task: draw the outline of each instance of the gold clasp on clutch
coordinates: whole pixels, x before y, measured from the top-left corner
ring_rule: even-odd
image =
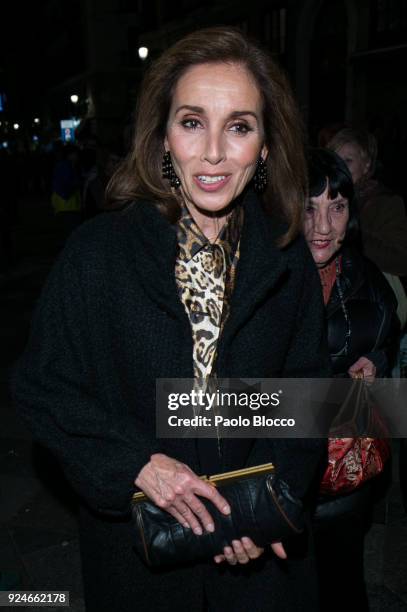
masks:
[[[265,464],[259,465],[213,475],[208,477],[206,475],[199,477],[203,480],[216,487],[220,485],[228,484],[242,478],[258,476],[264,474],[274,472],[274,466],[271,462]],[[149,500],[149,498],[142,492],[138,492],[133,495],[132,502],[137,504]]]

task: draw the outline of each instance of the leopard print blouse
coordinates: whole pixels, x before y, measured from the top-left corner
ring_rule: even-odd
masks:
[[[192,218],[187,208],[183,207],[182,215],[177,224],[177,233],[179,249],[175,267],[175,274],[180,298],[188,315],[192,327],[194,375],[197,380],[204,381],[215,374],[214,369],[218,339],[229,313],[231,295],[233,291],[236,269],[240,253],[239,249],[241,229],[243,224],[243,210],[240,206],[235,208],[213,244],[205,237]]]

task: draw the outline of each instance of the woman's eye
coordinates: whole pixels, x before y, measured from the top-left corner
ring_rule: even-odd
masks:
[[[344,202],[338,202],[334,207],[334,211],[337,212],[341,212],[345,210],[346,206]]]
[[[196,119],[185,119],[181,121],[181,125],[186,128],[192,130],[197,129],[201,125],[199,121]]]
[[[305,213],[308,214],[312,214],[314,210],[313,206],[310,204],[309,204],[305,206]]]
[[[245,123],[236,123],[231,126],[231,131],[235,132],[242,135],[247,133],[253,129],[250,126]]]

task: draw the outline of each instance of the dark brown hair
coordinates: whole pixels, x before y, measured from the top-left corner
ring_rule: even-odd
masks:
[[[110,181],[107,191],[107,204],[116,207],[138,198],[150,199],[160,204],[160,209],[172,222],[179,216],[180,206],[176,194],[172,192],[168,182],[162,178],[162,161],[167,120],[175,87],[181,76],[192,66],[205,63],[234,63],[244,66],[252,76],[259,89],[263,104],[264,139],[269,152],[266,163],[268,172],[268,186],[262,197],[267,211],[278,211],[289,224],[288,231],[280,242],[281,246],[288,244],[300,231],[306,194],[306,166],[304,157],[302,123],[286,77],[270,56],[236,29],[227,27],[215,27],[196,31],[182,39],[164,52],[149,69],[143,81],[136,114],[135,135],[129,154]]]

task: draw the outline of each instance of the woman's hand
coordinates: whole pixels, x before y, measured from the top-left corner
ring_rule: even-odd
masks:
[[[193,529],[194,533],[201,535],[204,529],[210,533],[215,530],[213,519],[198,496],[209,499],[222,514],[230,514],[230,508],[227,502],[220,494],[215,487],[202,480],[186,465],[174,459],[163,454],[155,454],[150,457],[150,462],[143,467],[135,481],[136,486],[140,489],[158,506],[164,509],[177,519],[184,527]]]
[[[214,558],[215,563],[220,563],[226,560],[230,565],[245,564],[252,560],[256,559],[262,555],[265,549],[257,547],[251,539],[247,537],[244,537],[240,540],[236,540],[232,541],[232,545],[224,548],[223,554],[217,555]],[[282,559],[286,559],[287,555],[281,542],[276,542],[271,544],[271,547],[276,556]]]
[[[363,379],[367,382],[371,384],[375,381],[376,373],[376,368],[372,361],[365,357],[361,357],[348,369],[348,373],[351,378],[358,378],[362,374]]]

